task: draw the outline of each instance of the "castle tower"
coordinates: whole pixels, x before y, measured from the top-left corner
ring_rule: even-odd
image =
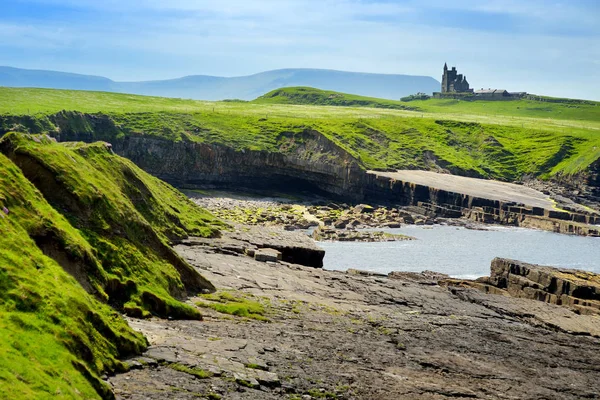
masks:
[[[447,63],[444,64],[442,79],[441,90],[442,93],[446,93],[449,89],[448,74],[448,70]]]

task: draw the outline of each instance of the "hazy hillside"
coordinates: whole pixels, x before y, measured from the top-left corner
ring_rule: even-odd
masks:
[[[40,70],[28,70],[9,67],[0,67],[0,86],[13,87],[32,87],[83,90],[89,90],[208,100],[239,99],[250,100],[276,89],[292,86],[307,86],[373,97],[397,100],[401,97],[418,92],[428,93],[439,89],[439,82],[430,77],[422,76],[375,74],[313,69],[286,69],[263,72],[254,75],[229,78],[199,75],[167,80],[139,82],[116,82],[104,77],[92,76]]]

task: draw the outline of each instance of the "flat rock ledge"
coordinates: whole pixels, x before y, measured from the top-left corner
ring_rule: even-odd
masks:
[[[383,172],[369,171],[367,195],[372,200],[380,200],[405,206],[413,206],[412,212],[438,218],[464,218],[475,222],[494,223],[546,230],[558,233],[600,237],[600,212],[582,206],[573,211],[557,209],[548,195],[524,186],[502,182],[464,177],[427,171],[411,171]]]
[[[473,286],[438,285],[450,279],[434,272],[379,274],[367,271],[331,271],[286,263],[261,262],[232,250],[232,242],[218,240],[230,247],[217,251],[217,245],[177,245],[176,250],[218,288],[219,293],[263,304],[267,321],[220,313],[215,309],[202,307],[203,321],[127,319],[133,328],[147,335],[150,346],[146,354],[127,361],[130,371],[106,378],[118,399],[141,400],[189,400],[198,398],[244,400],[262,400],[363,399],[367,400],[514,399],[572,400],[598,397],[600,390],[600,317],[578,314],[575,309],[537,300],[541,293],[563,294],[575,298],[589,292],[598,276],[567,275],[565,271],[528,265],[510,260],[495,260],[489,280],[471,281]],[[195,306],[208,300],[202,297],[189,299],[188,304]],[[488,294],[474,288],[488,287]],[[521,291],[529,298],[519,298]]]
[[[547,303],[569,307],[579,314],[600,315],[600,275],[585,271],[569,269],[563,269],[526,263],[521,261],[499,258],[492,260],[490,277],[483,277],[473,281],[450,279],[441,280],[441,285],[471,287],[490,293],[508,295],[515,297],[542,301]]]
[[[241,256],[249,256],[260,261],[270,261],[274,262],[281,261],[316,268],[322,268],[325,252],[307,235],[299,231],[287,231],[278,227],[236,225],[232,231],[223,231],[221,238],[216,239],[198,238],[192,237],[180,241],[175,244],[190,246],[202,246],[208,248],[217,253]]]

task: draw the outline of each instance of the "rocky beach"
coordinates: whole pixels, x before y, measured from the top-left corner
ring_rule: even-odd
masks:
[[[330,271],[321,269],[324,253],[309,237],[306,229],[313,228],[313,235],[329,232],[337,241],[370,227],[369,236],[355,240],[390,240],[371,233],[394,224],[430,224],[443,222],[472,227],[472,220],[440,218],[418,212],[416,207],[398,208],[365,205],[311,204],[288,198],[259,199],[240,196],[192,196],[195,202],[233,224],[220,238],[189,238],[175,245],[177,253],[217,287],[217,294],[192,297],[186,302],[203,313],[203,321],[182,321],[158,319],[128,319],[129,324],[148,338],[151,347],[143,355],[126,361],[130,371],[107,378],[117,398],[124,399],[345,399],[568,399],[597,398],[600,389],[598,385],[600,336],[600,283],[598,275],[497,259],[490,265],[490,276],[471,281],[454,279],[436,272],[380,274],[362,270]]]
[[[203,312],[203,321],[182,321],[158,319],[128,319],[129,324],[148,338],[151,347],[141,356],[126,361],[130,371],[107,378],[118,399],[193,399],[417,399],[567,399],[598,398],[600,331],[598,276],[591,274],[575,274],[498,259],[493,262],[490,279],[477,281],[458,281],[433,273],[394,273],[384,275],[354,270],[345,272],[329,271],[279,260],[264,261],[247,251],[262,244],[250,239],[258,228],[264,236],[263,228],[239,227],[219,239],[190,240],[175,247],[178,253],[217,287],[217,294],[190,298],[187,303]],[[267,233],[272,247],[287,248],[294,234],[307,253],[319,251],[305,240],[305,234],[288,232],[280,228],[279,235]]]

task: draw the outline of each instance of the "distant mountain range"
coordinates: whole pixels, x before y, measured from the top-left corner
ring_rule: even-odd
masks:
[[[362,73],[317,69],[285,69],[269,71],[247,76],[235,77],[222,77],[197,75],[168,80],[133,82],[117,82],[104,77],[42,70],[32,70],[9,67],[0,67],[0,86],[13,87],[32,87],[62,89],[101,91],[204,100],[213,100],[234,99],[251,100],[275,89],[294,86],[306,86],[372,97],[397,100],[401,97],[420,92],[428,93],[439,90],[440,83],[431,77],[422,76]]]

